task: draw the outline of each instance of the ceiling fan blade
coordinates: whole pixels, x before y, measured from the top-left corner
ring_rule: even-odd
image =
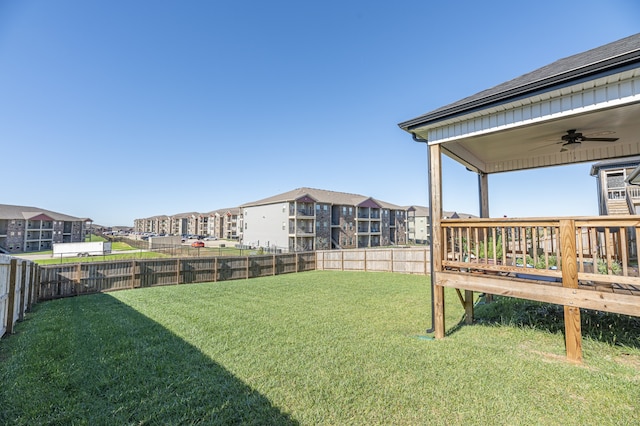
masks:
[[[584,137],[583,136],[582,141],[587,141],[606,142],[614,142],[618,140],[620,138],[606,138],[588,137]]]
[[[536,151],[543,149],[549,148],[549,147],[557,145],[563,143],[563,141],[557,141],[559,142],[555,142],[541,146],[530,149],[529,148],[529,152]]]

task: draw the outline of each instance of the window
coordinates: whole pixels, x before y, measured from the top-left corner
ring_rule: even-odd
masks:
[[[349,215],[353,215],[353,207],[349,207],[348,209],[349,213]]]

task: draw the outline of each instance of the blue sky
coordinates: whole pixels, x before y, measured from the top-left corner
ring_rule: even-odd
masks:
[[[1,203],[34,206],[95,220],[102,225],[133,225],[134,218],[193,211],[205,212],[239,205],[304,186],[366,195],[399,205],[427,205],[426,147],[396,127],[399,123],[518,76],[556,60],[640,32],[640,4],[636,0],[507,2],[351,1],[164,1],[4,0],[0,2],[0,113]],[[595,181],[586,165],[490,176],[490,211],[492,216],[597,215]],[[451,161],[444,161],[444,209],[477,214],[477,177]],[[573,200],[553,191],[564,178],[574,185]],[[522,188],[529,188],[532,193],[513,201]]]

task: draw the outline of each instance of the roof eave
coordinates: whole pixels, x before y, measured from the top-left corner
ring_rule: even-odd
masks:
[[[491,95],[447,108],[437,110],[398,124],[400,128],[410,133],[416,128],[481,109],[483,109],[537,93],[543,92],[578,82],[583,79],[591,79],[597,75],[602,76],[622,71],[626,68],[632,68],[640,62],[640,51],[636,50],[628,53],[552,76]]]

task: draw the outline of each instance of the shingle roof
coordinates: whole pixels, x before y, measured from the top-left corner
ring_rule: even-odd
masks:
[[[640,164],[640,156],[631,156],[633,157],[628,157],[611,159],[598,162],[593,164],[590,171],[590,175],[595,176],[597,175],[599,170],[603,168],[612,168],[635,167]]]
[[[406,130],[476,109],[485,108],[489,106],[506,102],[526,95],[559,87],[582,79],[609,72],[618,71],[622,68],[640,62],[640,33],[613,42],[572,56],[562,59],[506,82],[435,110],[405,122],[399,123],[399,127]]]
[[[229,208],[217,209],[204,214],[205,215],[207,215],[212,216],[216,214],[220,215],[224,215],[228,213],[231,213],[232,215],[236,215],[240,214],[240,208],[238,207],[232,207],[234,208]]]
[[[337,205],[351,205],[355,206],[367,200],[371,199],[382,207],[392,209],[401,210],[404,208],[399,206],[369,197],[357,194],[346,193],[319,189],[303,187],[260,200],[243,204],[239,207],[248,207],[271,204],[282,202],[290,202],[306,195],[314,199],[318,202],[327,203]]]
[[[0,219],[16,219],[27,220],[42,214],[47,216],[54,220],[65,221],[89,221],[89,218],[80,218],[36,207],[28,206],[23,206],[0,204]]]

